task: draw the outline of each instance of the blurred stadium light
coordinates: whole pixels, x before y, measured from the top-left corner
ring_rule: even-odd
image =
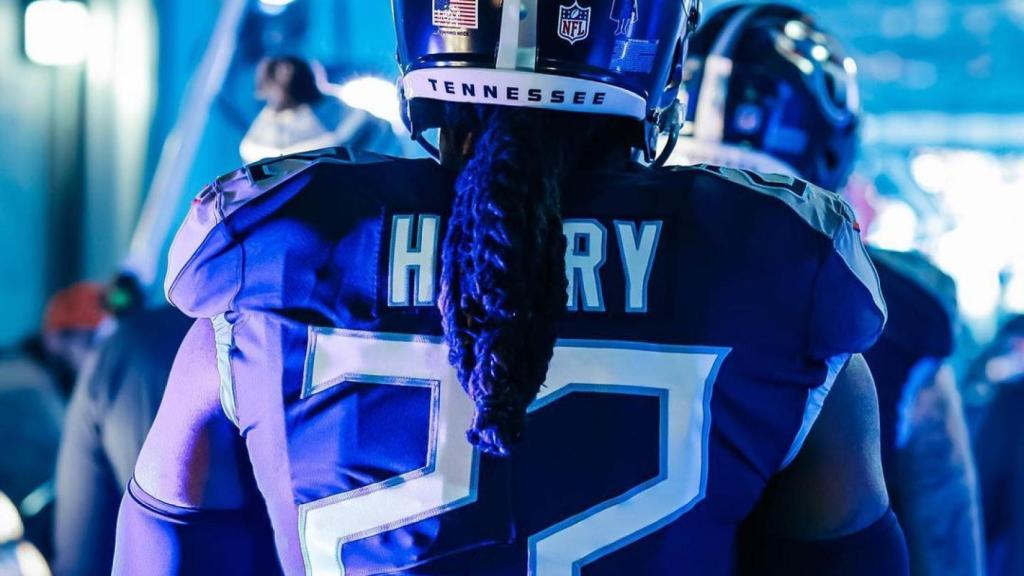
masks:
[[[51,66],[69,66],[83,63],[87,59],[91,28],[89,11],[85,4],[76,1],[56,0],[38,0],[31,3],[26,7],[24,17],[24,46],[27,57],[36,64]]]
[[[51,572],[42,554],[35,546],[28,542],[21,542],[14,546],[14,556],[18,571],[18,576],[51,576]]]
[[[24,535],[24,528],[16,508],[6,495],[0,492],[0,574],[6,575],[29,576],[49,576],[51,572],[44,558],[40,552],[34,545],[21,540]]]
[[[871,244],[883,249],[897,251],[909,251],[917,248],[917,239],[919,219],[913,208],[901,200],[897,199],[883,199],[879,208],[868,239]]]
[[[0,491],[0,544],[3,544],[19,540],[23,537],[24,529],[17,509],[11,500],[4,494]]]
[[[937,146],[1007,150],[1024,148],[1024,113],[967,113],[955,114],[930,111],[869,114],[863,133],[864,145],[879,145],[893,147]]]
[[[1024,270],[1024,228],[1021,224],[1021,216],[1024,212],[1024,156],[1019,153],[1001,154],[977,148],[923,148],[912,153],[909,160],[910,172],[916,185],[922,190],[936,198],[939,208],[948,218],[951,227],[936,239],[933,252],[936,262],[957,280],[962,310],[969,319],[982,319],[991,317],[1002,308],[1020,308],[1024,301],[1024,279],[1019,276]]]

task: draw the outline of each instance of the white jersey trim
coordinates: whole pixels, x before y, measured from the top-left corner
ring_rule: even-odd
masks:
[[[234,324],[227,319],[224,313],[211,318],[215,333],[216,354],[220,385],[219,392],[222,410],[227,419],[238,429],[239,423],[236,409],[234,380],[231,365],[231,353],[234,348]]]
[[[803,420],[792,445],[779,469],[780,471],[788,467],[798,455],[806,440],[823,407],[825,401],[833,386],[838,375],[846,365],[851,355],[844,354],[832,357],[826,360],[828,371],[825,382],[819,387],[809,390],[804,411]]]

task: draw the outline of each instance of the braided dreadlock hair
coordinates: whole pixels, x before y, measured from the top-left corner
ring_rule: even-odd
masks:
[[[475,401],[476,412],[467,436],[471,443],[487,453],[504,457],[523,434],[527,407],[536,397],[544,381],[556,340],[556,324],[566,306],[565,243],[561,218],[561,185],[567,175],[599,148],[596,142],[610,142],[627,151],[617,120],[569,113],[484,105],[446,104],[442,148],[456,157],[460,173],[456,182],[451,216],[442,250],[442,273],[439,303],[450,360],[466,393]]]

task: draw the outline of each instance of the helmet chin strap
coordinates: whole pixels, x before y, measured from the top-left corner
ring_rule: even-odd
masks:
[[[440,150],[425,138],[421,132],[418,132],[413,135],[413,140],[419,144],[435,161],[440,162],[441,160]]]
[[[397,89],[400,99],[400,110],[402,122],[411,135],[412,139],[431,157],[436,161],[440,163],[441,159],[440,150],[425,138],[422,131],[414,129],[411,121],[410,102],[406,99],[404,89],[403,78],[401,77],[396,81]]]

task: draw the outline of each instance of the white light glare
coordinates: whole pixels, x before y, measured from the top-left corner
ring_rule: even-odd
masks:
[[[17,563],[18,574],[25,576],[51,576],[51,572],[43,556],[35,546],[27,542],[21,542],[15,548],[15,555]]]
[[[801,41],[807,39],[808,35],[808,30],[806,24],[797,20],[791,20],[785,24],[784,29],[785,34],[790,38],[794,40]]]
[[[30,60],[40,65],[57,66],[68,66],[82,63],[87,57],[90,32],[90,15],[87,7],[82,2],[59,0],[38,0],[29,4],[25,11],[25,52]]]
[[[916,243],[919,220],[913,209],[903,201],[887,201],[882,203],[868,236],[870,242],[879,248],[897,251],[909,251],[915,248]]]
[[[370,76],[350,80],[342,86],[338,92],[339,96],[345,104],[351,107],[363,110],[396,126],[401,124],[398,95],[396,86],[392,83],[382,79]]]
[[[9,542],[20,540],[23,537],[24,531],[17,508],[1,491],[0,494],[0,544],[5,544]]]
[[[916,155],[911,161],[911,173],[913,178],[924,191],[931,193],[939,193],[944,192],[948,184],[949,176],[949,168],[945,159],[938,154],[931,152],[926,152]]]
[[[1004,308],[1008,311],[1020,314],[1024,314],[1024,266],[1019,270],[1015,270],[1006,288],[1004,298]]]
[[[259,8],[265,13],[271,16],[281,15],[294,0],[259,0]]]
[[[1015,309],[1020,307],[1022,298],[1018,281],[1008,287],[1003,286],[1006,270],[1012,269],[1015,277],[1024,267],[1024,229],[1020,224],[1020,214],[1024,213],[1024,174],[1015,173],[1013,166],[1018,157],[1002,157],[978,149],[934,149],[922,151],[911,159],[911,171],[914,179],[922,188],[939,196],[945,216],[955,221],[955,227],[937,240],[934,254],[935,262],[956,280],[961,311],[969,322],[983,322],[991,319],[1000,305]]]
[[[843,61],[843,65],[846,72],[850,75],[858,75],[858,66],[853,58],[847,56]]]

